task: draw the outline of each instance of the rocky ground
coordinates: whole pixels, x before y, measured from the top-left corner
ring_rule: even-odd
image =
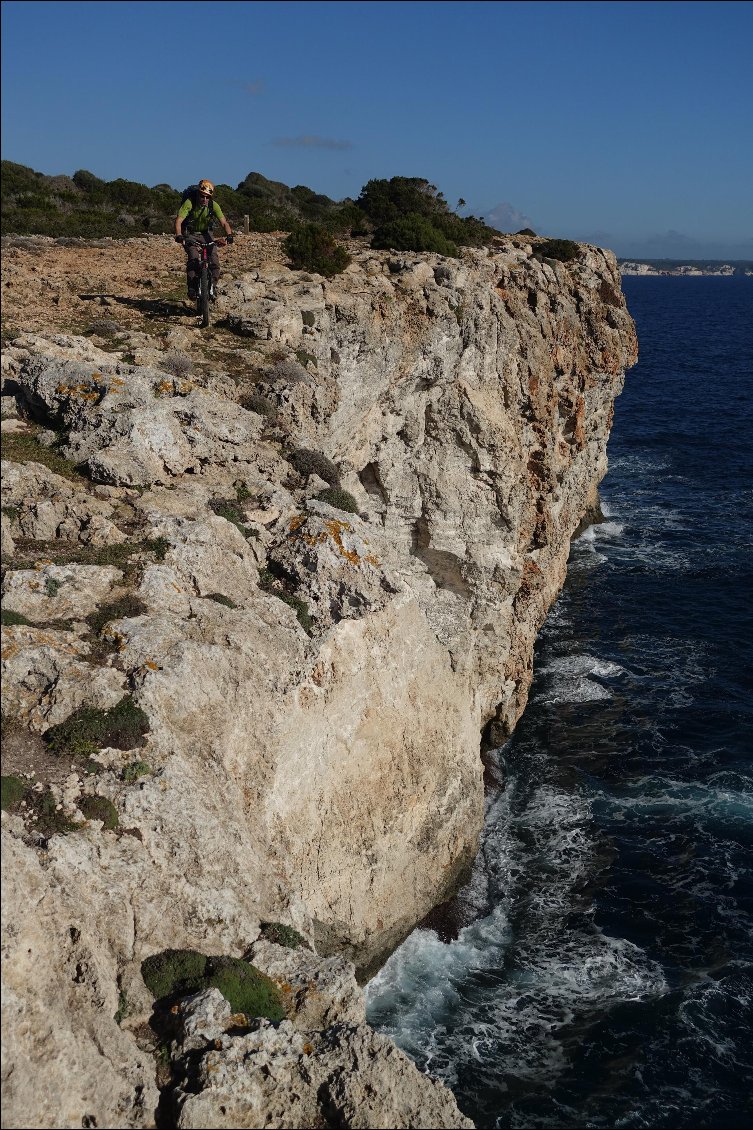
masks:
[[[183,252],[168,236],[80,245],[38,238],[5,240],[3,288],[3,858],[4,1092],[13,1125],[76,1126],[468,1126],[450,1096],[367,1028],[350,958],[364,975],[450,890],[475,850],[484,809],[479,734],[488,723],[508,733],[526,703],[534,637],[563,580],[570,538],[595,502],[615,395],[636,348],[613,257],[588,247],[574,266],[536,260],[528,239],[509,238],[458,259],[378,252],[353,242],[351,267],[331,281],[287,268],[278,234],[242,237],[228,250],[213,325],[202,331],[184,299]],[[168,1032],[143,977],[143,961],[173,950],[255,963],[283,993],[286,1020],[238,1019],[214,987],[178,997]],[[296,929],[315,951],[286,950],[264,939],[269,922]]]

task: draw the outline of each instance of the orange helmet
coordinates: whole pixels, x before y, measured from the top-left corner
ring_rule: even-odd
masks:
[[[215,190],[215,186],[209,180],[203,179],[198,182],[198,189],[200,193],[205,194],[211,198],[214,194]]]

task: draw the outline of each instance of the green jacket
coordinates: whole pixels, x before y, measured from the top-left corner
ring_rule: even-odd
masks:
[[[194,208],[192,201],[188,197],[179,210],[178,217],[184,230],[204,233],[210,231],[215,219],[222,223],[226,220],[218,203],[212,200],[208,206],[199,206]]]

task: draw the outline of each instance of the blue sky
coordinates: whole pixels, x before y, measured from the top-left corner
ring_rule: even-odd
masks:
[[[291,185],[303,184],[335,198],[355,197],[368,178],[398,175],[427,177],[454,203],[463,196],[473,214],[494,215],[504,231],[530,225],[543,234],[600,242],[623,255],[753,257],[753,2],[696,2],[416,2],[221,2],[45,2],[6,0],[2,6],[3,102],[2,157],[50,174],[87,169],[105,179],[123,178],[181,188],[202,176],[235,186],[252,170]]]

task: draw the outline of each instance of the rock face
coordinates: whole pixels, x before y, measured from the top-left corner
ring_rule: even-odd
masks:
[[[24,334],[4,356],[5,392],[83,474],[62,479],[43,462],[5,461],[8,563],[3,602],[18,622],[4,630],[3,685],[15,724],[42,735],[81,708],[107,712],[127,694],[150,720],[145,746],[94,743],[99,774],[87,776],[72,749],[72,781],[51,795],[79,829],[66,835],[35,833],[33,805],[4,816],[4,939],[8,1008],[5,1101],[17,1126],[152,1126],[158,1097],[144,1028],[152,1007],[139,972],[144,957],[170,947],[243,955],[267,921],[289,921],[312,941],[320,955],[298,982],[316,985],[337,953],[367,970],[449,892],[476,851],[483,807],[479,736],[487,723],[508,734],[526,703],[534,638],[563,581],[570,537],[597,501],[615,395],[637,348],[612,255],[585,247],[575,265],[538,261],[526,239],[508,239],[457,260],[357,248],[349,270],[328,282],[269,261],[226,279],[218,305],[243,376],[204,367],[198,339],[192,378],[166,373],[155,346],[142,366],[77,336]],[[173,1100],[177,1126],[463,1126],[453,1102],[369,1030],[347,992],[322,1005],[311,988],[294,992],[289,1029],[263,1024],[241,1036],[224,1034],[198,1064],[175,1044]],[[82,814],[91,793],[114,803],[121,825],[111,830]],[[288,985],[279,956],[261,946],[257,965]]]

